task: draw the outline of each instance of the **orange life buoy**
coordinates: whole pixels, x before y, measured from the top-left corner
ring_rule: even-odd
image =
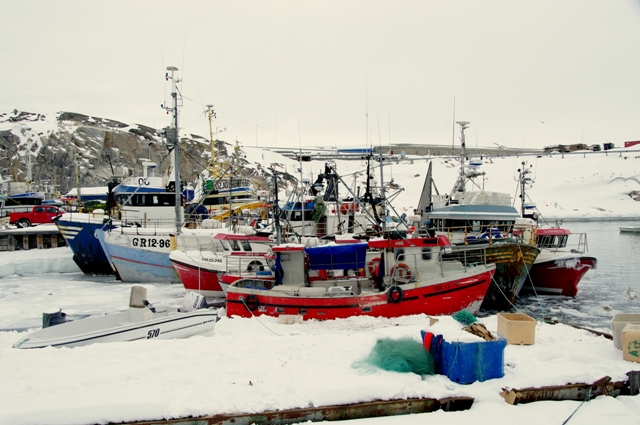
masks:
[[[371,277],[375,276],[375,274],[380,264],[381,258],[379,257],[374,257],[368,264],[368,269]]]
[[[395,280],[403,282],[407,282],[411,279],[412,274],[411,270],[407,264],[403,263],[399,263],[391,268],[391,275]]]

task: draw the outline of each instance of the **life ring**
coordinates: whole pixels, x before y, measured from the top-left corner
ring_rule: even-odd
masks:
[[[259,302],[256,296],[251,294],[252,295],[248,295],[244,301],[245,306],[248,310],[252,312],[256,310],[259,306]]]
[[[247,267],[247,271],[250,272],[257,271],[256,268],[260,270],[258,271],[264,271],[264,265],[260,261],[254,260],[249,263]]]
[[[400,287],[396,286],[392,286],[387,293],[387,297],[389,302],[394,303],[399,303],[403,300],[404,296],[403,290]]]
[[[412,274],[411,270],[407,264],[403,263],[398,263],[397,265],[393,266],[390,272],[391,276],[397,281],[404,282],[408,282],[411,278]]]
[[[381,258],[379,257],[374,257],[373,259],[369,261],[368,266],[368,270],[370,274],[371,277],[374,277],[378,268],[380,264]]]

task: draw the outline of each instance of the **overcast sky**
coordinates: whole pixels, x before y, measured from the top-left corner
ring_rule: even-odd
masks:
[[[203,110],[212,103],[218,116],[213,125],[227,130],[217,137],[251,146],[313,146],[363,147],[383,143],[452,144],[454,119],[472,122],[466,134],[468,146],[540,147],[552,144],[622,142],[640,139],[640,0],[474,0],[312,1],[291,0],[179,1],[0,1],[1,34],[0,112],[19,111],[41,112],[70,111],[162,128],[171,122],[161,106],[170,90],[163,77],[168,65],[179,67],[184,105],[181,111],[181,131],[209,136],[208,122]]]

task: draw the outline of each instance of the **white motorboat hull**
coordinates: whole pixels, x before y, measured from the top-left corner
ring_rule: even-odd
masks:
[[[17,348],[41,348],[49,346],[60,347],[73,347],[102,342],[120,342],[141,340],[187,338],[196,335],[212,335],[215,324],[219,319],[217,309],[212,308],[200,309],[187,312],[182,312],[175,308],[167,309],[157,308],[155,312],[146,307],[140,308],[130,307],[128,311],[63,323],[36,331],[24,337],[12,347]]]

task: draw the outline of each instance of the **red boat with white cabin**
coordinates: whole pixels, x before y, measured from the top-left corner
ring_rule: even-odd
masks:
[[[575,297],[578,291],[578,285],[583,276],[590,270],[597,268],[597,257],[588,254],[587,234],[583,233],[574,234],[566,228],[545,226],[537,228],[532,222],[535,238],[535,243],[541,250],[529,271],[529,275],[522,289],[523,292],[534,293],[541,295],[560,295]],[[523,227],[524,225],[516,223],[516,226]],[[569,246],[570,236],[573,241]],[[528,219],[517,221],[521,222]]]
[[[273,243],[268,237],[233,233],[216,233],[212,238],[212,245],[204,246],[197,250],[175,250],[170,253],[169,258],[180,278],[186,290],[196,292],[207,297],[225,297],[225,290],[220,284],[219,276],[226,272],[237,273],[244,271],[258,271],[265,270],[267,266],[264,256]]]
[[[481,263],[466,266],[457,260],[443,260],[442,255],[451,245],[445,236],[403,239],[377,239],[366,242],[342,244],[332,243],[311,248],[300,244],[284,244],[272,247],[273,259],[269,260],[274,275],[273,279],[252,278],[236,280],[228,286],[226,294],[226,313],[229,317],[297,315],[305,319],[327,320],[360,315],[383,317],[395,317],[414,314],[447,315],[463,310],[475,314],[479,309],[495,272],[495,264]],[[470,250],[482,249],[469,246]]]

